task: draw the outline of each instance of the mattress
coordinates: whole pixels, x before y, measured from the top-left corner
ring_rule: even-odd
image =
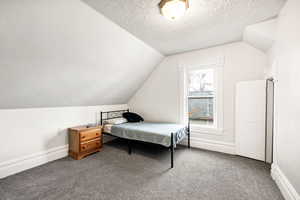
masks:
[[[153,143],[162,145],[167,147],[171,147],[171,135],[173,132],[173,142],[174,146],[182,140],[188,134],[186,126],[180,124],[166,123],[139,122],[137,123],[126,123],[115,125],[110,126],[110,134],[119,137],[128,139],[141,141]]]
[[[103,132],[107,133],[111,133],[111,130],[113,125],[111,124],[105,124],[103,127]]]

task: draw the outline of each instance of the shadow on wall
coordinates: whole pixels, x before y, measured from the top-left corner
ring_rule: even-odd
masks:
[[[59,129],[55,135],[55,136],[48,139],[45,143],[45,149],[49,150],[50,149],[57,147],[58,147],[58,148],[68,144],[68,129]],[[62,141],[64,141],[63,145],[62,142]]]

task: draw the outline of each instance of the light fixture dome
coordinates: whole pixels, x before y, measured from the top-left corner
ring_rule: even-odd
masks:
[[[175,20],[183,16],[188,8],[189,8],[189,4],[188,0],[162,0],[159,4],[160,9],[163,16],[164,16],[168,19],[173,20]]]

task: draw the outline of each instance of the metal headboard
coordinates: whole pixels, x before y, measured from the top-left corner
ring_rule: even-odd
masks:
[[[118,118],[122,117],[122,114],[126,112],[129,112],[129,109],[125,109],[127,110],[118,110],[110,111],[102,112],[101,110],[100,117],[100,125],[103,125],[103,120],[106,120]],[[118,114],[110,115],[110,114],[112,113],[116,113]]]

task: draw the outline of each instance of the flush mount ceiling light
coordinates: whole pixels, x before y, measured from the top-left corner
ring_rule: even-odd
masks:
[[[164,16],[168,19],[175,20],[183,16],[188,8],[189,8],[189,0],[162,0],[159,4],[160,9],[163,16]]]

